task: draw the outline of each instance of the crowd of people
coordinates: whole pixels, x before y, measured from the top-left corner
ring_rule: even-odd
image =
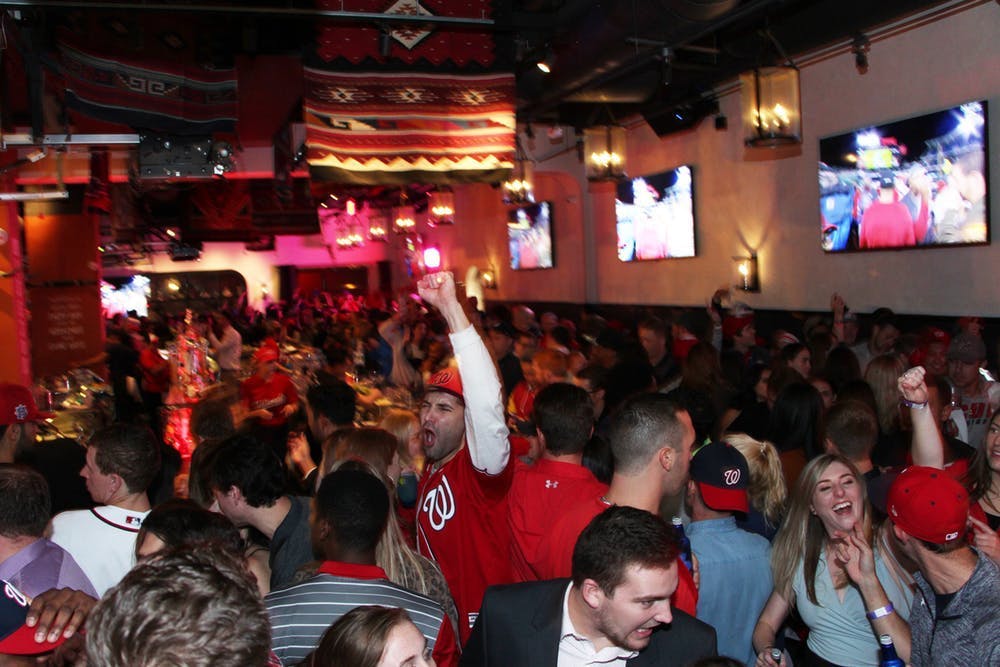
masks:
[[[905,333],[889,308],[871,314],[869,338],[859,341],[859,318],[834,294],[829,315],[807,319],[801,331],[775,330],[762,338],[753,311],[716,293],[709,309],[621,324],[589,313],[577,322],[502,304],[480,311],[462,296],[449,272],[425,275],[414,293],[393,304],[349,298],[298,300],[268,317],[241,311],[214,313],[186,325],[205,337],[216,361],[218,382],[201,394],[189,421],[195,451],[186,462],[165,442],[159,413],[165,388],[162,364],[148,353],[172,335],[169,321],[115,320],[106,353],[85,363],[107,363],[116,388],[137,377],[142,393],[116,398],[116,420],[84,443],[35,438],[47,418],[25,386],[0,384],[0,663],[137,667],[160,665],[393,667],[547,665],[808,666],[877,667],[887,643],[912,666],[1000,664],[1000,386],[989,377],[979,321],[962,318],[951,332],[932,327]],[[284,363],[292,345],[322,349],[324,365],[302,383]]]

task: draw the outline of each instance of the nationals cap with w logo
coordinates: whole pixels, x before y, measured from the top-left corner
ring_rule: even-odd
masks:
[[[690,463],[689,477],[697,484],[705,505],[716,511],[730,511],[747,513],[749,507],[747,489],[749,482],[749,471],[746,459],[737,449],[723,442],[713,442],[698,449]]]
[[[10,583],[0,580],[0,585],[3,589],[0,593],[0,654],[15,655],[36,655],[49,652],[58,647],[65,639],[61,634],[55,642],[42,641],[44,642],[35,642],[35,629],[26,626],[25,621],[30,604],[28,598]]]

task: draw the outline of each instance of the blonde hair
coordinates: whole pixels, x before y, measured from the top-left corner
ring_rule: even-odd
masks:
[[[378,470],[380,478],[387,478],[389,469],[397,453],[397,441],[394,435],[381,428],[363,427],[348,431],[341,440],[335,451],[336,459],[353,458],[364,460]]]
[[[874,394],[880,431],[884,434],[898,430],[900,420],[898,379],[906,370],[905,366],[899,356],[894,354],[879,355],[870,361],[863,378],[871,388]]]
[[[748,493],[751,505],[763,515],[767,522],[773,526],[778,525],[785,510],[787,498],[787,488],[779,453],[772,443],[765,441],[759,441],[746,434],[740,433],[731,433],[724,436],[723,440],[742,453],[748,464],[750,479]]]
[[[772,545],[771,564],[775,588],[790,604],[794,603],[793,583],[796,572],[801,564],[809,601],[818,606],[815,583],[820,556],[827,543],[828,537],[821,519],[811,512],[812,497],[822,475],[831,464],[840,463],[849,469],[859,487],[863,509],[862,520],[865,539],[872,544],[872,518],[864,479],[852,462],[842,456],[833,454],[822,454],[811,461],[799,476],[792,494],[787,515]]]
[[[420,422],[418,417],[413,411],[395,408],[390,410],[377,425],[392,434],[397,439],[397,450],[402,461],[407,465],[413,465],[412,458],[409,451],[409,441],[420,427]]]

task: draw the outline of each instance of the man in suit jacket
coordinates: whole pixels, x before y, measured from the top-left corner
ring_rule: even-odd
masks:
[[[560,579],[488,588],[480,613],[459,665],[463,667],[502,667],[510,665],[530,665],[540,667],[576,667],[596,660],[611,667],[685,666],[703,657],[716,655],[716,634],[712,627],[682,612],[671,610],[669,599],[679,583],[676,562],[679,546],[673,529],[660,518],[644,510],[616,505],[595,517],[580,536],[573,553],[572,580]]]

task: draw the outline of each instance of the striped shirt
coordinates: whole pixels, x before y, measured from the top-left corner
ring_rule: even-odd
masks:
[[[426,638],[438,665],[457,665],[458,651],[453,629],[440,605],[428,598],[392,583],[381,568],[373,565],[358,565],[327,561],[322,564],[317,575],[305,582],[270,593],[265,599],[272,627],[272,649],[285,666],[294,665],[305,658],[318,644],[324,632],[343,615],[356,607],[372,605],[403,608]]]

